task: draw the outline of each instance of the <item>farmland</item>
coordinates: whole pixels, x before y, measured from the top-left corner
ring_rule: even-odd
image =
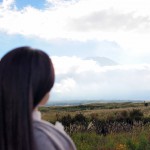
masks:
[[[41,107],[40,110],[42,113],[42,118],[54,124],[58,121],[62,122],[66,131],[72,138],[76,145],[78,150],[150,150],[150,108],[149,103],[139,103],[125,102],[123,103],[99,103],[82,105],[74,106],[61,106]]]

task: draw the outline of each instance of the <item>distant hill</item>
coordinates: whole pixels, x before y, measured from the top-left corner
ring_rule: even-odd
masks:
[[[56,101],[52,101],[52,100],[45,105],[47,106],[76,106],[81,105],[96,104],[100,104],[104,103],[102,104],[113,103],[142,103],[145,101],[143,100],[68,100]],[[149,102],[150,104],[150,101],[146,101]]]
[[[96,62],[101,66],[111,66],[118,65],[118,63],[113,60],[110,59],[106,57],[89,57],[84,60],[92,60]]]

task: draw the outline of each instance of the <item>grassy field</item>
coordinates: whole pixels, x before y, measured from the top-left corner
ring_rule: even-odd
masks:
[[[66,131],[72,138],[76,145],[78,150],[150,150],[150,103],[135,103],[127,102],[125,103],[101,103],[89,104],[85,105],[73,106],[41,107],[40,110],[42,113],[42,118],[52,123],[58,121],[62,122],[64,126]]]

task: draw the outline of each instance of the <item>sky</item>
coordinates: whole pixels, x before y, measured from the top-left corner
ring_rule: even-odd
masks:
[[[4,0],[0,0],[0,58],[6,53],[12,49],[19,46],[29,46],[44,50],[51,58],[55,67],[56,79],[54,87],[52,91],[50,101],[93,100],[150,100],[150,16],[150,12],[149,8],[150,4],[150,0],[67,0]]]

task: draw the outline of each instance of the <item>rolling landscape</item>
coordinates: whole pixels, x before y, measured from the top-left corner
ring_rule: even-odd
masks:
[[[78,150],[149,150],[150,148],[150,102],[141,101],[137,101],[131,102],[132,101],[112,102],[96,102],[90,103],[90,100],[88,104],[88,102],[84,104],[80,102],[80,104],[69,104],[61,103],[60,106],[56,105],[51,106],[41,107],[39,109],[42,113],[42,118],[54,124],[58,121],[62,123],[66,132],[71,136],[76,145]]]

